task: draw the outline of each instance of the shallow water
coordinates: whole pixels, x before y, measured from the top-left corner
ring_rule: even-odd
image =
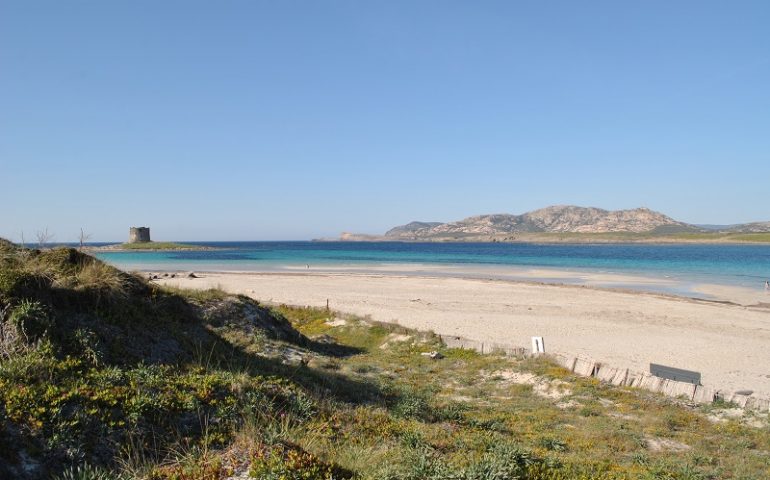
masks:
[[[497,278],[518,277],[529,269],[543,270],[533,279],[566,283],[585,283],[580,275],[602,273],[645,277],[663,284],[647,289],[685,293],[689,286],[702,283],[728,285],[761,290],[766,279],[770,278],[770,245],[724,245],[576,244],[430,243],[344,242],[188,242],[195,245],[210,246],[216,250],[194,251],[121,252],[98,252],[97,256],[118,267],[130,270],[220,271],[299,272],[307,270],[378,272],[401,274],[455,275]],[[549,270],[569,271],[575,275],[551,277]],[[639,282],[628,282],[624,287],[637,288]]]

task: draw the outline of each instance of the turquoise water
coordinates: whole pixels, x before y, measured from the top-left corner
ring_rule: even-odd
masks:
[[[97,256],[118,267],[130,270],[221,271],[284,271],[302,268],[376,270],[384,267],[398,272],[398,265],[410,265],[409,272],[414,273],[416,266],[424,266],[426,271],[447,271],[461,267],[500,271],[506,268],[538,268],[574,271],[576,277],[583,273],[599,272],[640,275],[645,277],[673,279],[683,283],[713,283],[761,289],[766,279],[770,278],[770,245],[728,245],[564,244],[434,243],[304,242],[189,242],[193,244],[214,247],[214,250],[196,251],[122,252],[99,252]]]

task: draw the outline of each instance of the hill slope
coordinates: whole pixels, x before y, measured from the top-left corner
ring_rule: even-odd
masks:
[[[101,478],[93,472],[134,461],[124,455],[141,457],[141,464],[123,468],[126,478],[180,478],[177,467],[164,469],[169,453],[179,448],[212,448],[228,445],[250,409],[265,416],[265,425],[280,415],[294,415],[312,403],[307,388],[332,385],[343,399],[346,392],[356,391],[355,398],[365,398],[370,389],[335,375],[295,374],[296,368],[285,363],[302,355],[335,356],[348,354],[357,350],[313,341],[297,331],[284,316],[249,299],[214,291],[185,293],[161,288],[135,276],[120,271],[74,249],[62,248],[42,251],[22,249],[0,239],[0,478],[29,479],[48,478],[73,466],[92,473],[78,478]],[[345,471],[307,457],[308,465],[349,478]],[[104,478],[124,478],[114,471]],[[286,451],[304,455],[301,450],[286,447]]]
[[[392,237],[407,236],[415,234],[417,232],[430,229],[442,225],[442,222],[425,222],[415,221],[402,226],[398,226],[388,230],[385,234],[386,237]]]
[[[441,237],[495,236],[520,233],[616,233],[620,232],[641,233],[660,231],[676,232],[699,231],[697,227],[676,221],[662,214],[645,208],[611,211],[601,209],[572,206],[553,206],[518,215],[505,214],[481,215],[467,218],[461,221],[439,224],[434,223],[416,222],[389,230],[384,237],[392,239],[427,239]]]

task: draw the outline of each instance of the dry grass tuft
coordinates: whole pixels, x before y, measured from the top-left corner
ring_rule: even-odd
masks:
[[[73,275],[78,289],[97,292],[110,298],[114,299],[127,298],[129,290],[129,283],[126,274],[102,262],[89,262]]]

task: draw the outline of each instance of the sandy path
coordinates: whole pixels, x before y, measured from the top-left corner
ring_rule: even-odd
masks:
[[[728,390],[749,389],[770,396],[770,310],[650,294],[612,291],[576,286],[546,285],[461,278],[424,278],[411,276],[335,274],[266,274],[208,273],[197,279],[168,279],[161,282],[189,288],[206,288],[219,286],[228,291],[246,294],[264,301],[301,305],[325,306],[328,298],[332,309],[419,329],[520,346],[529,346],[531,336],[544,336],[547,351],[589,356],[611,364],[646,371],[650,361],[702,372],[704,384]]]

